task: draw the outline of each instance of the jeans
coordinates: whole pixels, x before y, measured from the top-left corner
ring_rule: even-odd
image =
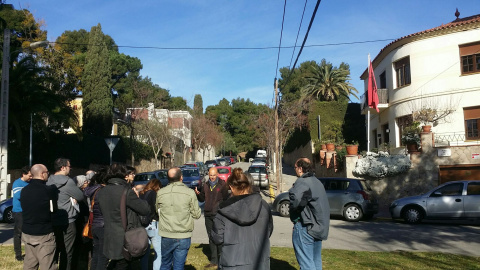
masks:
[[[149,238],[149,243],[154,246],[153,247],[155,255],[154,258],[153,265],[153,269],[155,270],[159,270],[161,265],[162,256],[161,249],[162,242],[162,238],[158,233],[158,221],[152,221],[149,226],[146,227],[147,234]],[[146,254],[141,258],[141,269],[144,270],[148,270],[149,268],[149,258],[151,253],[150,249],[150,245],[149,247]]]
[[[22,212],[11,212],[13,213],[14,221],[14,229],[13,242],[14,250],[16,258],[21,258],[22,256],[21,242],[22,230],[23,219],[22,216]]]
[[[176,239],[170,238],[162,237],[161,242],[161,251],[162,255],[161,270],[170,270],[173,263],[173,270],[183,270],[191,242],[191,238]]]
[[[322,241],[320,240],[316,240],[311,236],[307,232],[307,227],[303,226],[301,222],[296,222],[293,229],[292,240],[296,258],[300,266],[300,269],[311,269],[322,270],[322,261],[321,257]]]
[[[106,266],[108,262],[108,258],[103,254],[104,229],[104,227],[93,227],[92,225],[93,246],[91,263],[90,268],[92,270],[102,270],[106,269]]]

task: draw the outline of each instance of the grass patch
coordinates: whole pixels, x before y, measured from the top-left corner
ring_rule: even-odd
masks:
[[[480,269],[480,257],[474,257],[442,253],[412,252],[401,251],[393,252],[378,252],[356,251],[326,249],[322,251],[323,263],[323,269],[329,270],[338,269],[346,270],[371,269],[452,269]],[[299,269],[294,253],[293,248],[275,247],[271,247],[271,269],[282,270]],[[192,244],[186,262],[185,269],[189,270],[196,269],[202,269],[208,262],[209,248],[207,244]],[[12,245],[0,246],[0,269],[17,270],[21,270],[23,263],[16,262]]]

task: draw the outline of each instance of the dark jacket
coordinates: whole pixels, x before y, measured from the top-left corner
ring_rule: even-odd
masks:
[[[89,198],[88,202],[90,208],[91,206],[91,202],[92,198],[95,194],[93,209],[90,210],[93,212],[93,218],[92,227],[103,227],[104,225],[104,221],[103,217],[98,201],[98,194],[97,190],[103,186],[100,185],[96,185],[92,186],[87,186],[84,190],[84,195]],[[97,192],[96,194],[94,193]]]
[[[323,185],[320,180],[310,173],[306,173],[297,179],[293,186],[289,191],[290,205],[290,216],[293,222],[299,221],[306,227],[309,235],[318,240],[325,240],[328,238],[330,219],[330,208],[327,196]]]
[[[127,211],[127,229],[130,228],[141,227],[138,215],[147,215],[151,212],[147,202],[137,197],[137,196],[124,179],[114,178],[108,180],[108,184],[99,191],[96,196],[104,219],[104,243],[103,252],[106,257],[112,260],[124,259],[122,252],[125,232],[122,225],[120,210],[120,206],[121,198],[125,189],[127,189],[127,197],[126,201]]]
[[[75,221],[77,216],[79,212],[72,206],[71,198],[76,199],[78,202],[83,200],[84,198],[83,192],[77,186],[73,179],[67,176],[63,175],[50,175],[47,182],[47,185],[53,185],[57,187],[58,191],[58,211],[54,214],[53,219],[54,225],[66,225]]]
[[[154,191],[154,190],[150,190],[140,195],[140,198],[146,201],[147,201],[148,204],[150,208],[150,216],[152,220],[154,220],[158,221],[159,219],[158,211],[157,210],[155,204],[156,204],[156,200],[157,192]]]
[[[271,211],[269,206],[261,197],[257,192],[252,194],[234,196],[220,204],[220,208],[215,218],[212,233],[212,239],[216,245],[223,244],[222,253],[219,263],[222,269],[253,269],[257,270],[270,269],[270,243],[269,238],[273,231],[273,223]]]
[[[55,186],[47,186],[45,181],[38,179],[31,179],[30,184],[23,188],[21,192],[21,197],[20,201],[23,212],[23,221],[22,232],[31,235],[45,235],[53,232],[52,215],[50,207],[50,200],[52,200],[52,206],[56,209],[57,194],[57,190]]]
[[[208,217],[211,216],[215,216],[218,210],[219,204],[224,201],[228,199],[229,195],[228,191],[228,187],[225,181],[217,177],[217,184],[212,187],[209,180],[205,181],[197,197],[200,202],[205,202],[204,207],[204,216]]]

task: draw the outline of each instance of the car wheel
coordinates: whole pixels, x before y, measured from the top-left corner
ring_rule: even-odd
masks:
[[[279,204],[278,209],[279,214],[283,217],[289,217],[289,201],[284,201]]]
[[[354,204],[349,204],[344,208],[343,215],[345,219],[346,220],[350,222],[356,222],[363,218],[363,214],[362,210],[358,205]]]
[[[9,223],[13,223],[14,221],[13,213],[12,208],[13,207],[8,207],[10,208],[5,209],[3,218],[3,221]]]
[[[403,213],[403,219],[404,219],[406,223],[412,224],[416,224],[420,223],[423,218],[423,212],[417,207],[407,207]]]

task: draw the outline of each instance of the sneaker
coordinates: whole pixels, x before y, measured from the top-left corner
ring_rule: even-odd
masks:
[[[23,256],[17,256],[14,258],[18,261],[23,261],[24,260]]]

